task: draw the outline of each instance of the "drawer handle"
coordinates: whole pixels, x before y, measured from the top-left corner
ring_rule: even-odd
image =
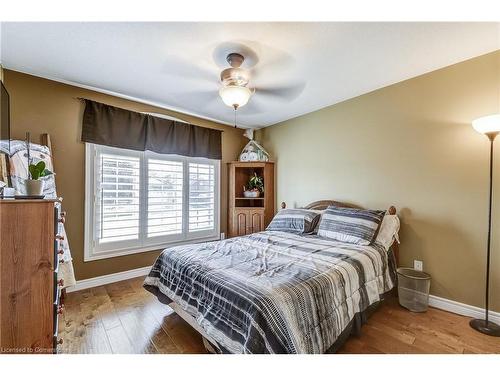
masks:
[[[59,279],[61,280],[58,280],[57,284],[62,287],[63,285],[64,287],[64,279]]]
[[[60,259],[59,262],[61,264],[65,263],[65,260],[64,259]]]
[[[62,248],[60,248],[57,253],[57,254],[62,255],[64,254],[64,249]]]
[[[64,224],[65,222],[65,217],[64,216],[58,219],[59,224],[60,223]]]
[[[63,339],[61,338],[57,340],[56,343],[58,345],[62,345],[63,343]]]
[[[60,235],[56,235],[55,238],[62,241],[64,240],[64,236]]]
[[[61,213],[60,211],[60,217],[66,217],[67,215],[66,211],[62,211]]]
[[[64,305],[60,305],[57,310],[57,314],[60,315],[63,313],[64,309]]]

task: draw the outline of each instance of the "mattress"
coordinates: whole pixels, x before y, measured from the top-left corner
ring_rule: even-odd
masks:
[[[223,351],[231,353],[325,353],[350,325],[356,316],[375,304],[394,286],[394,260],[392,253],[377,243],[367,246],[342,243],[312,235],[302,235],[273,231],[265,231],[245,236],[219,241],[177,246],[164,250],[155,262],[143,286],[165,303],[174,302],[195,319],[212,341],[217,342]]]

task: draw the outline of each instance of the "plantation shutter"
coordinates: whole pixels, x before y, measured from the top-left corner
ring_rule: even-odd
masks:
[[[213,230],[215,223],[215,169],[213,164],[197,163],[189,163],[189,232],[208,230]]]
[[[172,161],[148,158],[148,206],[147,237],[161,236],[182,233],[183,217],[183,163],[179,161]]]
[[[98,259],[144,251],[159,250],[170,244],[177,244],[185,241],[212,240],[219,238],[219,162],[200,158],[191,158],[175,155],[166,155],[94,145],[87,145],[86,161],[86,194],[85,254],[86,260]]]
[[[123,156],[116,154],[100,153],[98,160],[97,173],[97,187],[95,195],[97,240],[101,243],[139,239],[140,194],[140,157]]]

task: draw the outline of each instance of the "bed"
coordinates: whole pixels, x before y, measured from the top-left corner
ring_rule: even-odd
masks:
[[[395,286],[396,246],[387,249],[376,242],[368,246],[349,244],[326,239],[313,234],[298,234],[275,231],[265,231],[220,241],[183,245],[164,250],[154,264],[143,285],[163,303],[170,305],[179,315],[200,332],[209,351],[225,353],[316,353],[335,352],[352,333],[358,333],[361,325],[377,305]],[[334,201],[318,201],[304,208],[322,210],[331,204],[353,207]],[[388,212],[395,214],[395,208],[391,207]]]

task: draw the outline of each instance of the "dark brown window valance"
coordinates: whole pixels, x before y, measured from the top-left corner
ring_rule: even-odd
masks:
[[[85,142],[142,151],[147,150],[163,154],[173,154],[196,157],[203,157],[220,160],[222,156],[221,136],[222,130],[211,129],[131,111],[84,99],[85,107],[83,118],[81,141]]]

